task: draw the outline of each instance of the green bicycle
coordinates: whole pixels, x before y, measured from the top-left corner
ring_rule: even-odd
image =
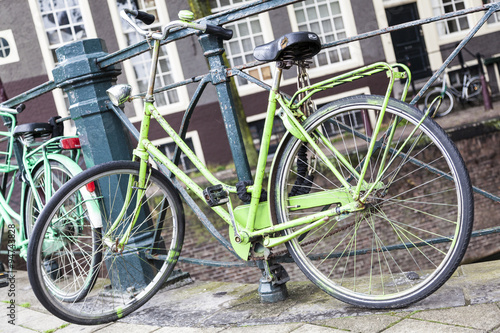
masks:
[[[56,116],[47,123],[33,123],[17,124],[17,114],[24,110],[23,103],[15,109],[16,110],[0,106],[0,116],[2,117],[4,126],[0,132],[0,171],[2,175],[0,186],[0,230],[8,236],[3,238],[7,243],[5,254],[9,254],[8,270],[14,269],[11,255],[19,253],[20,257],[26,260],[29,239],[36,221],[43,207],[49,199],[63,184],[81,171],[80,167],[77,162],[80,155],[80,145],[78,137],[72,136],[63,136],[63,124]],[[14,206],[14,201],[19,201],[19,214]],[[49,262],[44,263],[53,270],[57,268]],[[20,197],[16,197],[19,193],[16,184],[20,184]],[[5,273],[1,275],[0,284],[5,277]],[[18,162],[14,164],[14,158]]]
[[[171,179],[150,165],[150,158],[164,166],[197,197],[205,201],[229,226],[229,237],[235,253],[243,260],[271,259],[283,243],[304,274],[321,289],[342,301],[367,308],[387,308],[402,307],[422,299],[438,289],[453,273],[465,253],[472,228],[473,208],[469,177],[458,151],[444,132],[428,115],[409,105],[390,97],[395,79],[407,77],[403,100],[409,87],[410,73],[405,66],[376,63],[300,89],[291,97],[279,91],[282,71],[295,65],[305,73],[308,59],[320,52],[321,46],[317,34],[306,32],[290,33],[253,50],[257,60],[276,62],[261,147],[253,184],[245,183],[232,186],[217,180],[155,108],[153,90],[160,43],[173,28],[190,28],[229,39],[232,31],[208,24],[191,22],[189,13],[181,12],[181,21],[173,21],[160,32],[149,32],[138,27],[129,15],[145,22],[152,18],[147,13],[125,10],[121,16],[153,44],[151,71],[138,144],[132,161],[115,161],[90,168],[71,180],[57,192],[40,215],[29,249],[28,272],[35,295],[50,312],[62,319],[74,323],[92,325],[116,320],[136,310],[157,292],[171,273],[180,255],[184,237],[184,214],[180,197]],[[316,93],[377,73],[386,73],[389,79],[386,96],[353,96],[330,103],[316,110],[309,99]],[[165,131],[212,185],[204,190],[152,144],[147,137],[151,118],[155,118]],[[288,131],[275,154],[267,184],[264,177],[274,114],[281,117]],[[42,264],[47,259],[74,264],[75,269],[56,281],[49,280]],[[129,86],[115,86],[107,92],[115,106],[132,99]],[[57,227],[80,221],[84,226],[78,234]],[[72,242],[72,246],[47,246],[50,237]],[[237,191],[242,189],[248,203],[234,208]],[[362,112],[372,120],[373,132],[362,119]],[[277,278],[267,266],[266,273],[270,280]],[[69,299],[62,297],[65,293],[79,296]]]

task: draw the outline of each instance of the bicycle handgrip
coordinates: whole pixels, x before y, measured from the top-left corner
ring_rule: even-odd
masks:
[[[233,31],[219,26],[208,24],[206,25],[206,29],[204,32],[208,34],[218,35],[219,36],[223,38],[221,39],[227,40],[231,39],[233,35]]]
[[[154,15],[141,11],[137,11],[136,19],[137,19],[148,25],[152,24],[155,20],[156,19]]]

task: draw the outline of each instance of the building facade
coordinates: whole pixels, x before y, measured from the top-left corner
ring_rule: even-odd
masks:
[[[138,42],[141,38],[118,16],[121,8],[137,8],[155,15],[154,29],[176,19],[179,10],[189,9],[188,0],[30,0],[22,1],[0,0],[0,77],[9,96],[13,97],[52,79],[52,71],[56,65],[55,49],[66,43],[86,38],[102,38],[110,54]],[[226,26],[234,31],[234,37],[225,43],[226,55],[231,65],[238,65],[253,61],[252,52],[255,46],[271,41],[291,31],[315,31],[324,43],[421,18],[426,18],[461,9],[479,6],[492,0],[308,0],[231,23]],[[417,82],[430,76],[482,15],[482,12],[394,32],[325,50],[314,58],[309,74],[313,82],[378,61],[401,62],[409,65]],[[189,144],[206,164],[213,165],[230,163],[232,158],[214,87],[208,87],[195,110],[187,136]],[[162,47],[156,82],[159,87],[207,72],[207,64],[195,35]],[[267,91],[239,78],[236,83],[255,144],[258,150],[267,101]],[[500,46],[496,43],[500,29],[500,14],[495,14],[469,44],[463,55],[465,65],[477,72],[476,53],[492,60],[500,55]],[[55,90],[27,103],[27,110],[20,117],[20,121],[45,121],[55,114],[68,115],[66,98],[61,90]],[[156,105],[175,129],[179,127],[183,114],[196,88],[194,84],[157,94]],[[320,95],[315,101],[318,106],[351,94],[384,94],[385,88],[378,76],[361,80]],[[144,53],[123,63],[119,82],[132,84],[134,94],[146,90],[150,53]],[[151,134],[153,142],[169,153],[173,150],[171,141],[158,126],[152,125]],[[209,0],[213,14],[253,0]],[[500,77],[496,62],[491,62],[486,73],[493,95],[498,94]],[[272,79],[272,63],[249,69],[248,74],[269,83]],[[137,124],[141,118],[141,102],[125,107],[125,112],[131,121]],[[296,86],[294,68],[285,73],[283,91],[293,91]],[[453,83],[461,66],[456,59],[450,66],[448,79]],[[190,162],[182,159],[183,167],[188,171],[194,169]],[[283,127],[277,121],[276,132],[284,131]]]

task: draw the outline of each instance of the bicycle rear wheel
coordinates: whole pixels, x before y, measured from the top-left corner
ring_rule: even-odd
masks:
[[[54,315],[69,322],[85,325],[95,325],[116,320],[130,313],[145,303],[160,289],[176,264],[182,245],[184,233],[184,215],[180,199],[175,189],[167,178],[154,169],[149,173],[141,201],[139,218],[123,251],[116,251],[113,246],[128,226],[136,207],[138,187],[134,187],[131,202],[117,228],[109,236],[113,244],[105,243],[102,238],[120,213],[129,178],[137,179],[139,172],[139,163],[122,161],[103,164],[89,169],[74,178],[59,190],[43,211],[35,227],[29,247],[28,270],[31,285],[39,301]],[[59,279],[52,281],[48,278],[43,264],[48,260],[56,260],[68,267]],[[82,289],[81,284],[88,284],[92,286],[79,300],[69,301],[60,296],[66,294],[71,294]],[[97,271],[98,275],[88,277],[91,271]]]
[[[287,243],[288,250],[303,273],[322,290],[341,300],[354,305],[371,308],[387,308],[402,307],[422,299],[438,289],[452,274],[459,264],[466,250],[472,229],[473,203],[469,177],[458,151],[444,132],[433,120],[428,118],[412,133],[422,116],[419,110],[396,100],[390,100],[383,121],[383,129],[377,138],[379,144],[368,162],[364,161],[371,140],[361,114],[366,111],[373,120],[379,119],[383,96],[354,96],[328,104],[316,112],[306,121],[304,128],[310,133],[322,133],[337,151],[318,139],[318,144],[351,187],[345,188],[311,147],[293,136],[287,136],[278,154],[279,164],[272,174],[270,197],[275,199],[272,215],[276,223],[285,223],[298,218],[355,202],[352,194],[359,178],[356,173],[364,163],[369,163],[361,190],[361,198],[370,186],[375,185],[375,191],[366,198],[364,210],[326,218],[321,225]],[[383,155],[388,143],[387,129],[394,126],[396,130],[388,154]],[[375,180],[380,169],[385,170],[380,181]],[[410,141],[402,151],[397,152],[408,137]],[[341,156],[345,158],[351,169],[341,164]],[[285,230],[286,235],[300,229],[296,227]]]

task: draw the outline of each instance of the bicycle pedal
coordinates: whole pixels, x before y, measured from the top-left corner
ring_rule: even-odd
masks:
[[[228,194],[228,192],[224,190],[222,185],[218,184],[220,185],[211,186],[206,188],[203,192],[204,197],[207,203],[210,207],[218,206],[227,203],[229,199]]]

